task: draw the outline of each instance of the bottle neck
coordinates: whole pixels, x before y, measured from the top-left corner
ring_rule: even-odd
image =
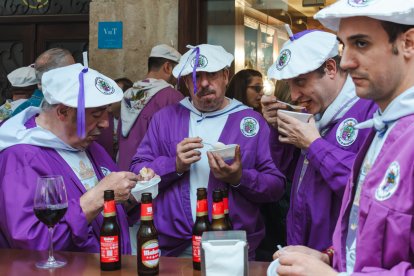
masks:
[[[115,200],[106,200],[104,201],[104,205],[103,216],[106,217],[112,217],[116,216],[116,207]]]
[[[228,214],[229,213],[228,206],[228,199],[229,198],[225,197],[223,199],[224,210],[224,214]]]
[[[207,216],[208,214],[207,199],[203,198],[205,199],[201,199],[197,200],[196,212],[196,216],[199,217]]]
[[[141,203],[141,221],[149,221],[153,220],[153,212],[152,203]]]
[[[224,218],[224,206],[223,201],[219,201],[221,202],[213,202],[213,206],[212,217],[214,219],[219,219]]]

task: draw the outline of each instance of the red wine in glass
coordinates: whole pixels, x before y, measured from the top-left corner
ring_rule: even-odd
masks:
[[[48,260],[36,263],[36,267],[43,269],[57,268],[66,265],[66,261],[56,260],[53,255],[53,234],[54,226],[62,219],[66,212],[68,206],[66,188],[62,176],[58,175],[54,175],[50,176],[42,176],[38,177],[33,206],[34,212],[37,218],[48,227],[49,235],[49,256]]]

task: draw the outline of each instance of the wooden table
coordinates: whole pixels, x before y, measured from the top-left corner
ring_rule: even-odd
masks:
[[[48,252],[44,251],[37,251],[6,249],[0,249],[0,275],[14,276],[39,275],[67,275],[72,276],[85,275],[137,275],[136,256],[126,255],[122,256],[122,270],[111,272],[104,272],[100,270],[99,258],[99,254],[66,252],[55,252],[56,259],[64,259],[68,262],[65,267],[52,270],[44,270],[35,268],[35,262],[47,259]],[[192,261],[188,258],[160,257],[160,276],[165,276],[169,275],[173,276],[190,275],[196,276],[201,275],[201,271],[196,271],[192,269]],[[249,276],[265,276],[269,263],[263,262],[249,262]]]

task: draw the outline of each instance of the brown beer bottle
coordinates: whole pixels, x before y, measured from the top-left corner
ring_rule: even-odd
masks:
[[[143,193],[141,197],[141,223],[139,229],[137,233],[137,269],[138,275],[157,275],[159,272],[159,250],[158,233],[153,222],[153,218],[152,197],[151,193]]]
[[[197,188],[197,193],[196,220],[192,230],[192,244],[193,266],[194,270],[201,270],[201,243],[202,233],[210,230],[210,224],[208,216],[207,192],[206,188]]]
[[[225,221],[227,225],[228,230],[233,230],[233,225],[229,216],[228,199],[228,188],[223,188],[222,192],[223,196],[223,200],[224,210]]]
[[[213,206],[212,215],[211,230],[214,231],[221,231],[228,230],[227,224],[226,224],[224,216],[224,207],[222,195],[222,191],[218,189],[217,189],[213,191]]]
[[[121,267],[121,238],[120,229],[116,217],[116,206],[114,198],[114,190],[104,190],[104,207],[103,214],[104,218],[100,233],[100,264],[101,270],[108,271],[119,270]]]

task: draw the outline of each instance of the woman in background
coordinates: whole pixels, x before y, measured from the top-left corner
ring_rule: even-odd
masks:
[[[226,91],[226,97],[233,98],[261,113],[261,105],[260,100],[263,95],[263,83],[262,74],[258,71],[251,69],[244,69],[235,74],[231,80]]]

